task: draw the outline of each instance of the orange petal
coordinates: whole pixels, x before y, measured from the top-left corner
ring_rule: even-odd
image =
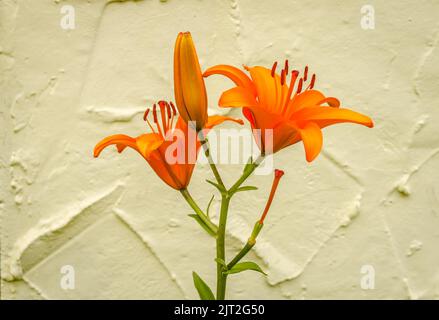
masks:
[[[176,125],[171,135],[167,136],[167,142],[159,149],[167,149],[171,144],[175,146],[180,146],[180,148],[184,148],[184,153],[186,161],[194,164],[196,161],[199,149],[201,145],[197,138],[197,133],[195,129],[187,125],[180,116],[177,121]],[[208,125],[208,123],[204,126]],[[176,145],[173,144],[176,143]]]
[[[255,85],[258,94],[259,102],[264,105],[268,108],[276,111],[281,104],[284,97],[288,91],[288,87],[285,83],[282,87],[280,77],[276,74],[273,79],[271,75],[271,70],[260,66],[258,66],[249,68],[249,71]]]
[[[289,104],[289,110],[291,110],[291,112],[296,112],[304,108],[308,107],[312,107],[324,102],[325,96],[320,92],[316,90],[307,90],[297,95],[293,98]]]
[[[313,108],[306,108],[301,110],[297,112],[292,115],[292,120],[297,122],[304,121],[314,121],[322,127],[337,123],[347,122],[360,124],[369,127],[373,127],[373,121],[368,117],[362,114],[353,111],[348,109],[344,109],[329,107],[317,107]]]
[[[135,138],[125,135],[120,134],[114,135],[107,137],[102,140],[95,146],[94,151],[94,157],[98,157],[101,152],[105,148],[110,145],[116,145],[118,152],[122,152],[127,146],[139,152],[143,157],[148,158],[152,151],[156,150],[164,142],[160,135],[152,133],[149,134],[145,134]]]
[[[167,164],[165,159],[163,158],[162,154],[164,154],[165,150],[160,150],[158,149],[151,153],[151,156],[147,160],[151,167],[161,180],[174,189],[179,190],[184,187],[182,182],[174,175],[177,174],[173,171],[177,171],[176,165],[171,165]],[[164,145],[161,147],[164,148]]]
[[[136,142],[138,150],[146,159],[150,157],[151,153],[157,149],[163,144],[164,140],[161,136],[161,135],[154,133],[147,133],[149,134],[144,134],[136,138]]]
[[[258,105],[259,106],[248,108],[252,111],[253,117],[253,119],[257,128],[264,129],[272,129],[278,126],[280,123],[285,122],[285,120],[283,116],[272,112],[267,108],[262,107]],[[243,114],[246,116],[247,112]]]
[[[224,92],[221,96],[218,103],[220,107],[245,107],[256,106],[257,102],[254,97],[249,90],[243,87],[235,87]]]
[[[251,80],[244,72],[237,68],[229,65],[216,65],[206,70],[203,74],[204,78],[214,74],[218,74],[223,75],[227,77],[231,80],[238,86],[243,87],[249,90],[253,96],[256,96],[256,92],[253,84]]]
[[[117,135],[112,135],[105,138],[98,143],[96,145],[94,149],[94,157],[98,157],[104,148],[108,147],[107,146],[115,144],[116,145],[119,152],[120,152],[127,146],[132,148],[138,151],[136,141],[137,140],[129,136],[121,134],[115,134]]]
[[[120,144],[116,144],[117,151],[120,153],[126,148],[126,145]]]
[[[241,125],[243,125],[243,120],[230,117],[226,116],[216,115],[212,116],[210,116],[209,115],[208,120],[205,126],[206,129],[210,129],[217,125],[218,125],[224,122],[225,121],[232,121]]]
[[[312,122],[308,122],[303,128],[298,128],[298,130],[304,145],[306,156],[306,161],[310,162],[314,160],[320,152],[322,147],[323,142],[323,138],[322,133],[320,128],[317,124]]]
[[[243,113],[251,125],[252,129],[260,129],[258,130],[253,130],[253,134],[260,149],[266,153],[274,153],[286,146],[294,135],[295,129],[280,115],[273,113],[265,108],[257,106],[258,107],[247,108],[243,108]]]
[[[321,104],[327,103],[329,106],[337,108],[340,106],[340,102],[337,98],[333,97],[326,97],[326,98],[322,100],[317,103],[319,105],[323,105]]]

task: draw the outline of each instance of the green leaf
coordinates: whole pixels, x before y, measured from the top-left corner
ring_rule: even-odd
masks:
[[[212,236],[215,237],[216,235],[215,231],[210,228],[197,214],[189,214],[188,216],[192,218],[199,223],[200,226],[208,233]]]
[[[244,186],[239,188],[234,192],[237,193],[235,192],[248,191],[256,190],[259,189],[255,186]]]
[[[207,216],[209,217],[209,213],[210,207],[214,199],[214,195],[213,194],[208,204],[206,211]]]
[[[226,190],[220,185],[210,180],[206,179],[206,183],[207,182],[212,185],[216,187],[219,191],[222,194],[227,192],[227,190]]]
[[[266,274],[256,263],[252,262],[240,262],[242,263],[238,263],[232,267],[232,268],[225,272],[223,273],[227,274],[231,274],[238,273],[243,271],[250,270],[256,271],[264,274],[265,276]]]
[[[197,290],[201,300],[215,300],[215,298],[211,290],[207,284],[202,280],[196,272],[192,272],[193,276],[194,285]]]

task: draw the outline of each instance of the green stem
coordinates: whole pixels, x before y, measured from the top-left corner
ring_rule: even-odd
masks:
[[[253,230],[250,236],[245,245],[232,260],[228,265],[227,263],[227,269],[229,270],[239,262],[253,247],[256,243],[256,240],[259,234],[263,227],[263,223],[260,223],[260,221],[257,221],[254,226]]]
[[[260,155],[256,160],[257,161],[252,162],[249,166],[243,173],[242,175],[229,190],[229,193],[232,194],[236,192],[236,191],[242,184],[254,171],[259,165],[262,161],[264,157],[264,155]]]
[[[224,274],[225,268],[220,261],[225,261],[225,234],[227,218],[228,211],[231,198],[236,191],[241,185],[254,171],[258,166],[263,158],[262,154],[255,162],[251,163],[249,167],[246,168],[242,175],[230,189],[224,194],[222,196],[220,215],[217,236],[217,300],[224,300],[226,290],[227,274]],[[242,256],[237,258],[235,264],[244,256],[245,256],[254,244],[250,247],[248,246],[240,252]]]
[[[192,197],[187,189],[181,189],[180,191],[183,196],[188,203],[194,211],[207,226],[208,227],[215,233],[219,232],[218,231],[218,227],[213,223],[211,221],[207,216],[199,207],[195,201]]]
[[[251,175],[263,159],[263,154],[256,161],[250,164],[238,180],[228,191],[222,192],[222,197],[218,229],[215,225],[216,241],[217,279],[217,291],[216,300],[225,300],[227,276],[224,272],[227,268],[221,262],[225,262],[225,235],[228,211],[231,197],[245,180]],[[198,133],[201,144],[212,171],[219,186],[226,190],[226,188],[215,164],[211,156],[207,138],[204,136],[202,131],[198,132]],[[205,223],[210,227],[212,224],[210,220],[195,203],[186,189],[181,191],[185,198],[194,210]],[[250,247],[244,248],[241,251],[242,256],[237,258],[235,263],[245,256],[254,244]]]
[[[228,211],[230,202],[230,198],[228,194],[222,196],[219,224],[217,235],[217,296],[217,300],[224,300],[225,298],[227,275],[223,274],[224,270],[224,266],[218,261],[225,261],[225,234],[227,218]]]
[[[251,242],[247,242],[243,248],[241,250],[232,260],[228,265],[227,263],[227,269],[229,270],[239,262],[248,252],[252,249],[256,242],[250,243]]]
[[[204,135],[202,131],[199,131],[198,135],[199,135],[200,142],[203,148],[206,157],[217,182],[217,183],[225,189],[225,186],[217,168],[214,162],[210,153],[208,142],[207,138]]]

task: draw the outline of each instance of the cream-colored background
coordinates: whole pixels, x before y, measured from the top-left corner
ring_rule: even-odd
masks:
[[[140,117],[146,106],[161,98],[173,99],[172,62],[173,45],[178,31],[192,31],[203,68],[220,63],[271,66],[272,62],[288,57],[292,65],[302,69],[307,63],[317,75],[317,88],[341,99],[343,105],[372,116],[376,125],[374,129],[344,124],[324,129],[324,150],[315,162],[307,165],[301,143],[278,153],[274,164],[286,172],[256,250],[250,256],[268,272],[268,278],[252,271],[229,277],[228,297],[249,299],[394,298],[400,299],[439,298],[439,126],[439,48],[439,1],[256,1],[252,0],[182,1],[38,1],[0,0],[1,123],[0,127],[1,147],[1,299],[153,298],[197,298],[190,275],[193,269],[214,287],[214,242],[187,215],[190,211],[178,193],[166,187],[136,153],[106,150],[99,159],[92,159],[92,148],[99,139],[112,133],[140,134],[146,127]],[[239,248],[263,208],[272,176],[255,176],[250,181],[261,188],[238,196],[231,207],[228,240],[229,256]],[[202,181],[211,176],[207,166],[198,166],[189,189],[204,207],[214,190]],[[230,87],[230,82],[213,77],[207,80],[211,112],[218,112],[216,104],[220,91]],[[72,4],[76,11],[76,30],[63,30],[60,26],[62,5]],[[365,3],[375,6],[376,30],[362,30],[360,9]],[[60,287],[61,267],[68,264],[75,268],[75,290],[65,290]],[[361,290],[361,267],[370,264],[376,272],[375,290]],[[220,166],[229,183],[240,173],[240,165]]]

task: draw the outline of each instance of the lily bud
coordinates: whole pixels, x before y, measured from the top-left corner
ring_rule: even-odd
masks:
[[[267,201],[266,206],[260,219],[258,222],[261,226],[263,223],[269,210],[275,194],[280,180],[283,175],[284,175],[284,171],[277,169],[275,169],[273,182],[269,197]]]
[[[176,103],[180,116],[186,123],[195,122],[197,130],[202,130],[207,121],[207,95],[203,78],[194,44],[190,32],[180,33],[176,40],[174,54],[174,90]]]

